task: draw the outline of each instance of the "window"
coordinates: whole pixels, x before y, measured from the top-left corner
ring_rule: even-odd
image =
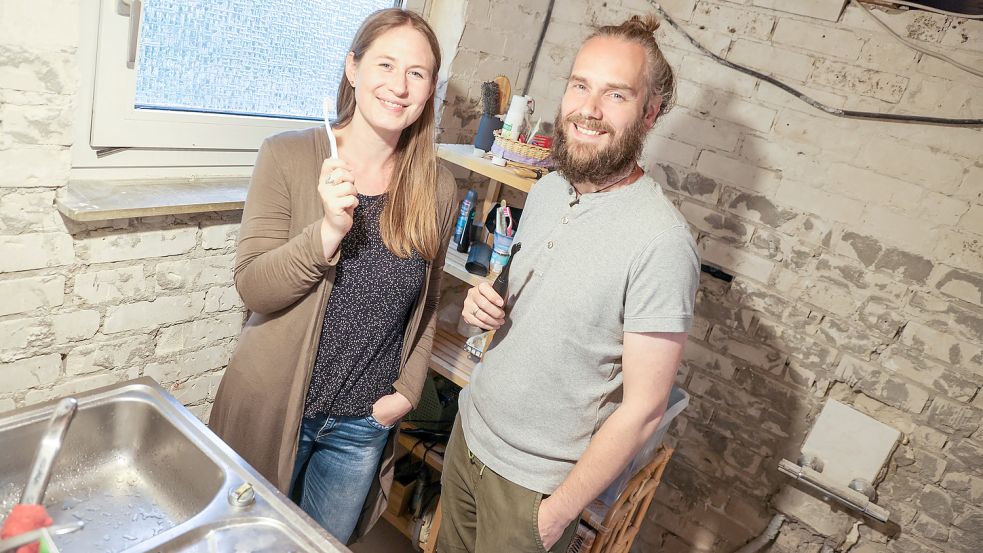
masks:
[[[402,3],[388,0],[83,0],[80,56],[83,70],[80,115],[72,161],[76,168],[122,166],[249,166],[262,139],[282,130],[310,127],[322,118],[322,99],[335,94],[352,36],[368,13]]]

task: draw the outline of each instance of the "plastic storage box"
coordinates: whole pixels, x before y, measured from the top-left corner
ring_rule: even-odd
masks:
[[[623,490],[629,480],[633,476],[653,459],[662,442],[670,424],[688,405],[689,397],[688,393],[674,385],[670,392],[668,404],[664,415],[657,429],[649,439],[642,447],[628,466],[597,499],[608,505],[612,504]]]

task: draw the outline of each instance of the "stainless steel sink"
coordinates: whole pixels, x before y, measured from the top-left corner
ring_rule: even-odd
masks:
[[[61,552],[149,552],[320,551],[327,552],[348,551],[267,482],[153,380],[144,378],[74,396],[79,400],[78,412],[67,434],[44,501],[54,521],[85,520],[86,526],[80,531],[53,539]],[[0,415],[0,517],[17,502],[30,468],[32,458],[54,406],[53,402]],[[243,507],[230,504],[229,493],[244,483],[250,484],[256,499]]]

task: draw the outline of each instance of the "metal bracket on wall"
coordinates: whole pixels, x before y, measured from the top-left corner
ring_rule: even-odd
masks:
[[[830,399],[826,403],[803,444],[798,463],[782,459],[778,467],[781,472],[790,476],[829,497],[882,522],[887,522],[889,511],[873,503],[876,496],[873,483],[878,481],[884,466],[897,445],[901,435],[899,431],[876,420],[840,402]]]

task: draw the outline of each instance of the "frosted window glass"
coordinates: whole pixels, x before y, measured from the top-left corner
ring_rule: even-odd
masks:
[[[335,96],[342,73],[344,59],[356,31],[367,15],[379,9],[393,7],[395,0],[144,0],[138,56],[135,102],[137,108],[310,119],[321,119],[323,96]]]

